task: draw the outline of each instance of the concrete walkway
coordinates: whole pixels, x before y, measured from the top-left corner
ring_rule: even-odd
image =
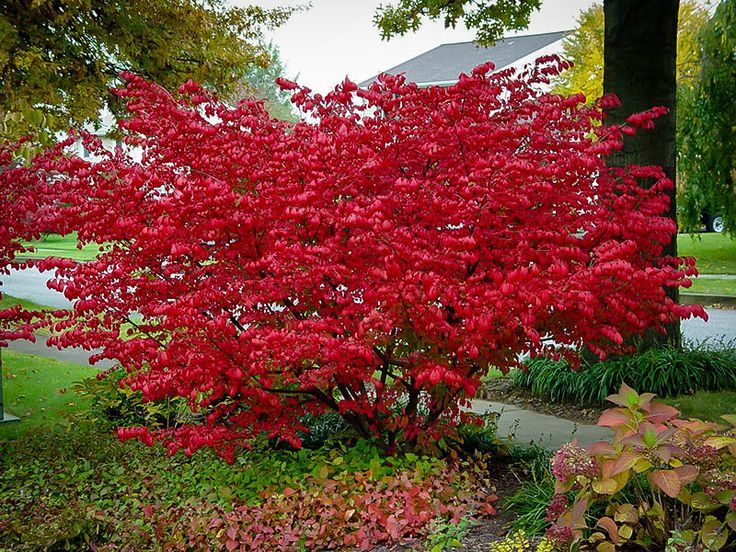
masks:
[[[556,450],[562,445],[576,438],[579,446],[588,446],[595,442],[603,440],[610,440],[613,434],[610,429],[590,424],[580,424],[564,419],[527,410],[517,406],[481,400],[474,400],[472,404],[472,411],[481,414],[489,412],[499,413],[498,424],[498,437],[511,437],[518,445],[527,445],[534,444],[552,450]]]
[[[736,280],[736,275],[732,274],[699,274],[696,279],[712,279],[727,280],[731,281],[732,280]]]
[[[51,358],[67,362],[84,365],[90,365],[89,360],[90,355],[100,352],[99,350],[88,351],[81,348],[71,348],[59,349],[46,345],[47,336],[40,335],[36,335],[36,341],[32,342],[23,340],[10,341],[8,348],[9,350],[21,353]],[[103,369],[113,366],[115,362],[109,359],[104,359],[91,366]]]

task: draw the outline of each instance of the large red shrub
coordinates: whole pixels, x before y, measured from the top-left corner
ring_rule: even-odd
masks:
[[[46,260],[40,266],[58,270],[54,285],[75,302],[73,312],[55,323],[54,344],[100,347],[130,371],[129,385],[151,400],[183,395],[203,417],[170,432],[151,433],[143,429],[121,430],[121,436],[164,440],[172,450],[214,446],[223,452],[263,431],[296,443],[302,415],[336,409],[364,436],[378,436],[387,448],[433,440],[456,420],[462,401],[472,396],[489,365],[508,370],[522,353],[557,354],[555,346],[587,347],[601,355],[626,349],[627,338],[703,310],[676,304],[665,295],[665,287],[688,286],[693,262],[659,256],[677,229],[664,215],[670,183],[658,167],[608,168],[605,160],[621,146],[622,135],[650,125],[661,109],[634,116],[624,128],[602,124],[602,106],[586,107],[582,96],[564,97],[542,93],[540,87],[565,64],[548,57],[521,74],[481,66],[453,86],[423,88],[390,75],[363,91],[347,80],[323,98],[284,80],[307,119],[293,126],[270,118],[260,102],[245,101],[233,109],[189,81],[175,95],[132,74],[120,94],[133,117],[122,123],[127,143],[142,148],[140,163],[120,149],[108,154],[88,136],[86,146],[101,157],[97,162],[66,155],[60,146],[20,172],[47,181],[61,230],[77,229],[80,240],[112,244],[94,263]]]

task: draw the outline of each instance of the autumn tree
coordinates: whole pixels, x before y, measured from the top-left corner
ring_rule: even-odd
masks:
[[[563,57],[573,63],[573,67],[561,74],[555,82],[554,91],[568,95],[582,91],[591,102],[603,94],[604,36],[604,15],[602,3],[596,3],[580,13],[576,27],[563,41]],[[680,4],[678,23],[677,46],[677,76],[678,86],[688,86],[700,71],[700,56],[697,37],[708,19],[708,10],[695,0],[685,0]]]
[[[93,1],[67,3],[50,0],[29,1],[16,0],[2,3],[0,10],[0,111],[8,138],[36,130],[57,131],[95,120],[104,107],[119,115],[124,109],[108,91],[121,71],[133,71],[172,87],[188,78],[195,78],[224,93],[233,89],[251,66],[268,64],[268,53],[258,45],[263,27],[281,24],[293,10],[280,8],[268,10],[253,6],[233,7],[222,0],[173,0]]]
[[[140,162],[122,150],[107,152],[92,135],[83,141],[100,159],[73,157],[60,145],[23,167],[0,173],[0,183],[32,179],[47,196],[42,220],[61,231],[77,230],[80,241],[113,244],[94,261],[83,263],[51,258],[38,262],[41,269],[57,271],[50,284],[73,301],[73,309],[50,320],[53,345],[103,349],[95,358],[115,358],[130,374],[123,382],[151,401],[183,396],[197,415],[185,418],[172,430],[121,429],[121,437],[163,441],[172,451],[214,447],[228,458],[232,448],[265,433],[298,445],[305,415],[336,411],[360,434],[391,450],[432,449],[442,436],[452,435],[462,410],[491,365],[506,371],[524,354],[567,357],[572,363],[583,345],[600,356],[630,350],[630,338],[703,310],[698,306],[678,306],[663,289],[686,285],[694,267],[661,255],[676,228],[663,214],[671,182],[657,166],[608,167],[607,159],[622,147],[622,137],[652,128],[661,108],[634,115],[623,125],[601,124],[603,105],[585,106],[583,95],[564,97],[539,91],[566,64],[552,56],[519,75],[483,65],[451,87],[421,87],[387,75],[364,91],[347,80],[324,98],[281,80],[305,116],[295,125],[273,118],[260,101],[223,104],[190,80],[175,94],[132,74],[119,95],[133,115],[122,123],[126,142],[143,150]],[[641,177],[657,182],[649,188],[639,186]]]
[[[703,211],[723,215],[726,231],[736,235],[736,127],[734,123],[736,119],[736,1],[724,0],[718,6],[700,35],[698,40],[699,56],[702,60],[701,68],[683,90],[679,98],[683,105],[683,120],[679,126],[678,139],[680,169],[685,181],[682,190],[684,222],[689,229],[698,229]]]

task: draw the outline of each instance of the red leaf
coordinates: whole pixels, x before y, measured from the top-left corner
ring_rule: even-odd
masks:
[[[651,473],[651,482],[654,484],[666,494],[672,498],[676,498],[679,494],[681,488],[682,482],[677,472],[673,470],[658,470]]]

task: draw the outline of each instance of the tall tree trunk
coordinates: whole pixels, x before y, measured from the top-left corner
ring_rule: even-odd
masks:
[[[674,183],[676,176],[675,124],[676,84],[676,52],[679,0],[604,0],[605,31],[604,40],[604,93],[614,93],[621,99],[622,106],[609,112],[609,123],[622,122],[631,114],[657,106],[669,107],[669,113],[657,120],[655,130],[642,132],[633,137],[627,137],[623,151],[612,162],[620,164],[660,165]],[[668,326],[666,336],[650,335],[642,343],[645,348],[666,344],[680,347],[681,341],[679,321]],[[670,192],[669,215],[676,223],[677,219],[675,187]],[[676,237],[665,251],[666,255],[677,255],[677,242]],[[679,296],[677,289],[668,288],[668,295],[678,302]]]

